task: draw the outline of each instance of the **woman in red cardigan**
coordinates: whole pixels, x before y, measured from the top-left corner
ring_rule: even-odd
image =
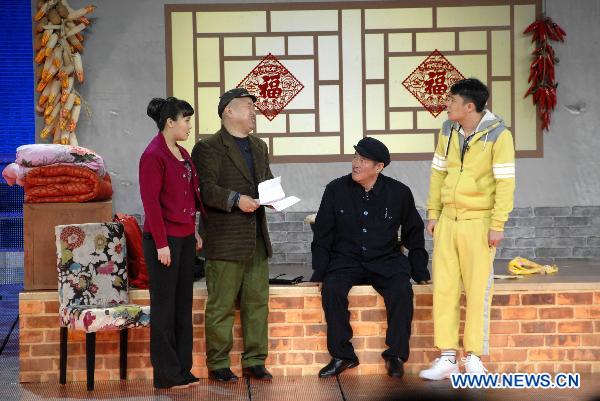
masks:
[[[196,170],[188,152],[176,142],[188,139],[191,127],[190,118],[194,112],[190,104],[185,101],[170,97],[166,99],[157,98],[151,99],[146,112],[156,123],[159,131],[142,154],[139,164],[139,177],[140,191],[145,214],[143,248],[150,278],[151,328],[150,349],[155,388],[183,388],[199,382],[192,372],[192,326],[193,270],[196,252],[203,246],[195,225],[197,211],[206,216],[201,201]]]

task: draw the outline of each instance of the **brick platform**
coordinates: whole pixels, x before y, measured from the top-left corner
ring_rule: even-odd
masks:
[[[497,281],[491,318],[491,361],[486,364],[491,371],[600,373],[600,281],[583,277],[577,282],[540,283],[526,279],[515,282]],[[270,354],[266,364],[275,376],[315,375],[330,358],[326,348],[326,327],[321,307],[321,299],[316,287],[272,287],[270,305]],[[20,294],[20,382],[58,382],[59,333],[57,313],[58,305],[56,292],[26,292]],[[351,318],[355,336],[353,341],[362,365],[346,373],[365,375],[385,372],[380,354],[384,348],[386,318],[383,300],[370,286],[354,287],[350,294]],[[432,299],[431,286],[414,286],[415,298],[415,310],[410,359],[406,365],[407,372],[415,373],[432,361],[437,354],[433,347]],[[152,375],[149,357],[149,329],[130,330],[128,369],[128,379],[150,379]],[[97,333],[96,380],[118,379],[118,335],[114,333]],[[198,282],[194,291],[194,374],[206,378],[204,331],[204,312],[206,290],[203,282]],[[71,332],[69,336],[68,380],[85,380],[85,343],[83,333]],[[234,331],[234,350],[232,354],[232,371],[240,373],[241,332],[237,313]],[[148,291],[133,289],[130,293],[133,302],[148,303]]]

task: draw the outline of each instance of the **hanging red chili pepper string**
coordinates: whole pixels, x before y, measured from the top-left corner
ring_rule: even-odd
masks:
[[[532,42],[536,42],[536,50],[533,52],[534,58],[530,66],[530,72],[528,80],[530,86],[524,97],[526,97],[531,94],[533,98],[533,102],[536,106],[542,123],[542,129],[547,130],[549,126],[551,118],[551,113],[557,103],[556,88],[558,84],[555,81],[555,65],[559,61],[549,41],[551,40],[563,42],[566,35],[565,31],[549,17],[542,17],[531,24],[525,29],[524,34],[532,34]]]

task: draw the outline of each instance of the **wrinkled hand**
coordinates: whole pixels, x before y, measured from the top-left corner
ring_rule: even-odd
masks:
[[[157,253],[158,259],[161,263],[167,267],[169,267],[171,263],[171,257],[169,245],[159,249],[157,249]]]
[[[429,235],[433,237],[433,232],[438,220],[436,219],[429,219],[426,228],[426,230]]]
[[[504,233],[505,232],[492,230],[490,228],[488,235],[488,245],[491,247],[495,247],[497,248],[500,244],[504,237]]]
[[[197,231],[195,234],[196,244],[196,251],[199,251],[203,246],[203,240],[201,236],[200,236]]]
[[[246,213],[251,213],[253,212],[260,207],[260,204],[250,197],[246,195],[241,195],[239,199],[238,205],[239,209]]]

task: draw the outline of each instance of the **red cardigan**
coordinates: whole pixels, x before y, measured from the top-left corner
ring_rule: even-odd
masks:
[[[151,141],[141,156],[139,163],[139,178],[140,192],[145,214],[144,231],[151,233],[155,242],[157,249],[167,246],[167,236],[184,237],[193,234],[195,230],[195,212],[199,210],[204,218],[206,214],[201,199],[197,174],[194,165],[187,151],[182,147],[177,145],[182,155],[190,164],[192,171],[192,191],[186,176],[188,171],[185,165],[173,155],[168,148],[163,135],[159,132]],[[193,209],[189,205],[196,205]]]

